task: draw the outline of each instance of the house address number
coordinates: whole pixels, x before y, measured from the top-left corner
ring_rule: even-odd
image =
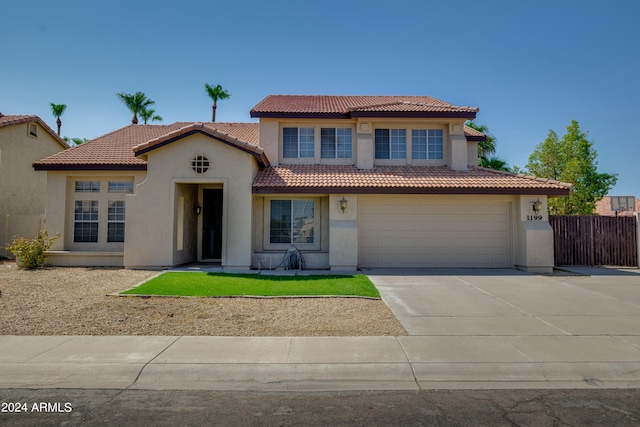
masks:
[[[543,218],[543,216],[541,215],[527,215],[527,220],[530,221],[541,221]]]

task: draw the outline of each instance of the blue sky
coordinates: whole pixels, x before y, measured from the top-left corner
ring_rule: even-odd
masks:
[[[268,94],[400,95],[430,95],[453,104],[480,107],[476,122],[487,125],[498,142],[498,155],[513,165],[524,166],[536,145],[544,140],[551,128],[561,136],[572,119],[578,120],[597,150],[599,171],[619,174],[619,181],[610,194],[640,196],[640,146],[634,137],[640,115],[640,26],[636,25],[640,10],[639,1],[549,0],[422,1],[404,0],[381,2],[354,0],[292,1],[286,0],[258,1],[236,0],[130,1],[27,0],[2,4],[0,16],[0,111],[5,114],[36,114],[56,128],[48,103],[67,103],[61,134],[71,137],[93,138],[130,123],[130,114],[115,93],[143,91],[153,101],[164,122],[210,120],[210,100],[204,92],[203,83],[220,84],[233,95],[218,105],[217,121],[251,121],[249,110]]]

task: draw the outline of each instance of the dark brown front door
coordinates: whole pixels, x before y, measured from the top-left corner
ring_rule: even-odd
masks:
[[[223,198],[223,189],[203,189],[203,210],[202,208],[203,222],[202,251],[202,259],[220,260],[222,256],[222,228]]]

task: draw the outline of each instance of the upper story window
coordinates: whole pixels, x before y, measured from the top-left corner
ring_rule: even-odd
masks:
[[[417,160],[443,160],[443,131],[440,129],[412,129],[412,159]]]
[[[100,192],[100,181],[86,181],[82,180],[84,181],[75,181],[75,192]]]
[[[133,181],[108,181],[108,193],[133,193]]]
[[[307,128],[285,127],[283,130],[283,158],[314,158],[314,128]]]
[[[406,129],[375,129],[375,159],[406,159]]]
[[[321,128],[321,158],[338,158],[342,159],[347,158],[347,159],[352,157],[352,128]]]

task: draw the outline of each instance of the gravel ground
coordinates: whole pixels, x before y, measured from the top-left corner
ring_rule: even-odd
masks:
[[[148,271],[102,268],[50,268],[32,271],[17,269],[14,262],[0,262],[0,335],[143,335],[196,336],[201,335],[228,336],[402,336],[406,332],[383,301],[353,298],[180,298],[154,297],[148,298],[107,296],[129,288],[158,273],[157,271]]]

